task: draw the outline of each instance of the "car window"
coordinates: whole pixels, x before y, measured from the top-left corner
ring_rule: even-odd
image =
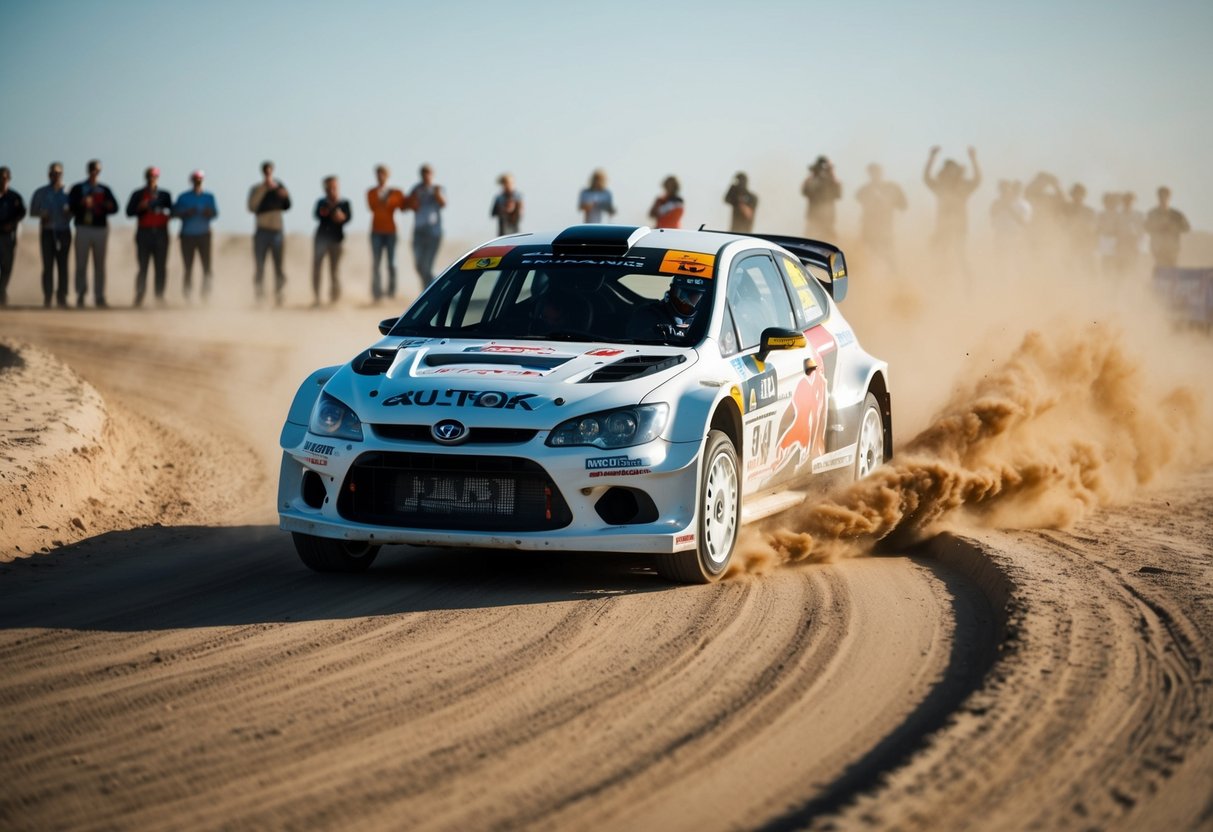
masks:
[[[763,330],[769,327],[795,328],[795,318],[782,276],[770,257],[763,254],[749,256],[736,261],[730,272],[727,293],[728,306],[733,318],[739,342],[739,349],[743,350],[758,347]]]
[[[824,291],[819,282],[811,276],[803,264],[793,258],[782,256],[778,259],[788,282],[788,287],[793,300],[793,307],[797,320],[798,328],[804,330],[818,323],[826,317],[828,309]]]
[[[726,306],[722,321],[720,337],[720,348],[722,356],[730,356],[738,352],[738,341],[735,326],[731,312]]]

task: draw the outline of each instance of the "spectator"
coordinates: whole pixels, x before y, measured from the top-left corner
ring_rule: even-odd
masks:
[[[1084,270],[1089,270],[1096,247],[1097,236],[1095,210],[1084,203],[1087,192],[1083,184],[1077,183],[1071,187],[1069,194],[1070,199],[1062,204],[1061,208],[1070,247],[1071,261],[1075,267]]]
[[[1022,195],[1022,186],[1019,181],[1007,180],[999,180],[998,185],[999,195],[991,205],[990,212],[991,224],[997,244],[1003,257],[1012,256],[1024,245],[1024,235],[1032,215],[1032,207]]]
[[[521,217],[523,210],[523,197],[515,188],[514,177],[507,173],[501,175],[498,180],[502,190],[495,197],[491,207],[491,216],[497,219],[497,229],[498,236],[510,235],[519,233]]]
[[[396,248],[398,238],[394,213],[408,210],[408,201],[401,189],[389,188],[390,169],[381,163],[375,169],[377,184],[367,191],[367,203],[372,215],[371,234],[372,262],[372,280],[371,289],[373,302],[378,303],[385,294],[381,277],[381,263],[386,254],[388,275],[387,298],[395,298],[397,283]]]
[[[1146,216],[1144,228],[1150,239],[1150,251],[1154,259],[1155,268],[1177,266],[1180,252],[1180,236],[1190,230],[1190,225],[1184,214],[1170,207],[1171,190],[1164,186],[1157,190],[1158,205],[1149,211]]]
[[[173,207],[173,216],[181,219],[180,244],[184,268],[183,292],[186,300],[190,299],[192,288],[192,271],[195,255],[200,258],[203,272],[201,295],[204,301],[209,297],[212,279],[212,235],[210,224],[218,215],[217,204],[213,194],[202,189],[205,176],[203,170],[194,170],[190,176],[192,189],[179,195]]]
[[[71,213],[67,189],[63,183],[63,165],[54,161],[48,168],[48,184],[37,189],[32,196],[30,210],[32,215],[40,220],[40,238],[43,269],[42,280],[45,307],[50,307],[53,294],[59,307],[68,307],[68,261],[72,238],[71,225]],[[58,271],[58,285],[55,289],[55,269],[57,265]]]
[[[17,231],[20,222],[26,215],[26,208],[20,194],[10,189],[11,171],[6,165],[0,168],[0,306],[7,306],[7,289],[13,268],[17,241]]]
[[[650,217],[654,219],[657,228],[667,228],[674,229],[679,228],[684,211],[684,202],[680,195],[680,184],[677,178],[673,176],[669,176],[664,179],[662,184],[663,192],[655,200],[650,210]]]
[[[833,165],[825,155],[818,157],[813,164],[809,166],[809,174],[802,186],[802,193],[808,201],[807,210],[807,237],[832,241],[837,237],[835,226],[836,218],[835,205],[842,195],[842,188],[835,176]]]
[[[606,217],[613,217],[616,212],[611,192],[606,188],[607,180],[605,172],[599,168],[592,173],[588,188],[582,190],[579,196],[579,208],[583,213],[583,219],[585,223],[602,223]]]
[[[903,190],[896,184],[883,179],[883,171],[880,165],[873,163],[868,166],[869,181],[858,190],[856,197],[862,208],[861,223],[861,236],[867,251],[884,262],[890,270],[896,270],[895,253],[894,219],[896,211],[906,211],[907,203]]]
[[[946,160],[937,175],[931,173],[940,148],[936,146],[931,149],[923,174],[924,182],[937,198],[937,220],[935,240],[944,266],[966,277],[968,272],[965,251],[967,232],[967,201],[981,183],[981,174],[974,148],[970,147],[967,152],[974,172],[971,178],[966,177],[964,167],[953,160]]]
[[[758,199],[756,195],[748,189],[748,176],[743,172],[738,171],[724,198],[724,202],[732,207],[730,230],[735,233],[747,234],[752,232]]]
[[[417,269],[424,289],[434,280],[433,265],[441,243],[442,235],[441,211],[447,204],[442,188],[434,183],[432,166],[424,163],[420,169],[420,182],[414,186],[409,195],[409,202],[415,214],[413,249]]]
[[[138,261],[138,270],[136,282],[135,307],[141,306],[144,298],[149,260],[154,263],[155,284],[154,290],[157,303],[163,306],[167,274],[168,224],[172,211],[172,201],[170,193],[158,188],[159,168],[150,167],[145,170],[145,187],[135,190],[129,198],[126,209],[127,216],[137,218],[136,242]]]
[[[1119,199],[1121,217],[1120,226],[1120,235],[1117,253],[1121,263],[1121,268],[1127,275],[1135,275],[1139,270],[1145,234],[1145,214],[1134,209],[1135,195],[1131,192],[1123,192]]]
[[[1125,233],[1122,227],[1124,218],[1120,210],[1121,195],[1111,192],[1102,194],[1102,209],[1095,218],[1097,241],[1097,249],[1101,272],[1110,279],[1118,279],[1124,272],[1124,263],[1120,251],[1121,239]]]
[[[344,227],[351,217],[351,208],[348,201],[340,198],[339,183],[336,176],[328,176],[323,181],[324,195],[315,206],[314,215],[318,222],[314,240],[313,275],[314,306],[320,306],[322,272],[324,260],[328,258],[331,278],[330,301],[336,303],[340,297],[339,266],[343,248]]]
[[[76,270],[75,283],[78,307],[83,307],[88,289],[87,265],[90,254],[93,260],[95,305],[99,308],[106,308],[106,257],[108,234],[108,216],[118,212],[118,203],[109,187],[99,182],[101,163],[95,159],[89,161],[87,167],[87,179],[74,185],[69,193],[69,204],[76,226]]]
[[[1053,259],[1056,253],[1056,232],[1060,225],[1064,204],[1066,200],[1059,181],[1053,174],[1040,171],[1028,184],[1024,190],[1024,196],[1031,208],[1030,236],[1032,244],[1037,247],[1046,259]]]
[[[286,187],[274,177],[274,164],[267,160],[262,165],[263,180],[251,187],[248,198],[248,210],[255,214],[256,222],[254,240],[255,273],[254,278],[255,297],[258,302],[264,300],[264,266],[267,253],[272,255],[275,272],[275,304],[280,306],[283,302],[286,279],[283,269],[284,236],[283,231],[283,213],[291,207],[290,195]]]

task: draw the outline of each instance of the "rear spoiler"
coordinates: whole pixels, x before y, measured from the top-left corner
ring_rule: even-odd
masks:
[[[847,270],[844,253],[837,247],[827,242],[798,237],[772,234],[750,233],[737,235],[752,237],[774,243],[794,254],[802,263],[816,267],[829,275],[829,281],[820,280],[836,303],[845,299],[847,292]],[[711,229],[700,228],[706,231]]]

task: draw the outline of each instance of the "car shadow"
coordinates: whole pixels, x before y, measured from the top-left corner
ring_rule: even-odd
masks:
[[[341,619],[430,611],[600,600],[606,596],[670,590],[676,588],[657,576],[644,557],[560,552],[531,552],[385,547],[368,572],[355,575],[313,573],[299,562],[289,535],[272,526],[212,527],[151,527],[104,534],[51,552],[0,565],[0,629],[37,628],[132,631]]]

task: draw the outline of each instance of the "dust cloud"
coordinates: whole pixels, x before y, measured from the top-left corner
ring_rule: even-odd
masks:
[[[976,249],[966,275],[936,272],[925,233],[903,276],[865,279],[863,267],[855,265],[854,305],[841,305],[867,350],[891,364],[895,445],[894,458],[864,480],[834,490],[795,509],[743,530],[733,571],[763,572],[784,563],[827,561],[869,553],[879,544],[910,545],[947,526],[977,524],[1000,528],[1060,528],[1100,507],[1128,501],[1134,494],[1176,472],[1213,459],[1209,411],[1203,384],[1213,352],[1208,336],[1175,328],[1151,293],[1147,263],[1119,278],[1108,277],[1091,264],[1037,256],[1028,249],[1009,259],[991,249]],[[1052,239],[1053,252],[1065,241]]]

